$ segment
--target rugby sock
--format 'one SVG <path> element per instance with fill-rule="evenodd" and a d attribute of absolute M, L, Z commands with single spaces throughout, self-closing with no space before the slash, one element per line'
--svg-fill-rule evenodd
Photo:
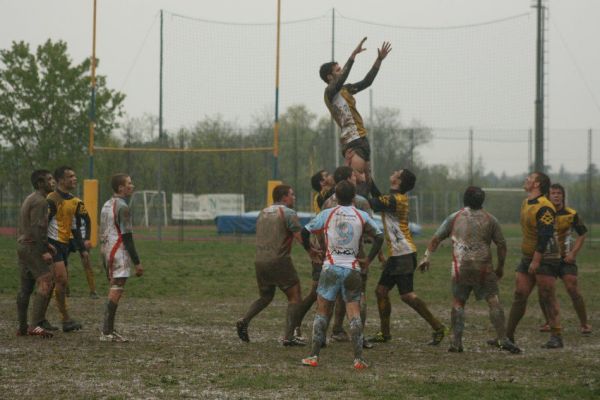
<path fill-rule="evenodd" d="M 391 303 L 388 296 L 383 297 L 378 297 L 377 302 L 378 309 L 380 318 L 380 326 L 382 334 L 386 337 L 390 337 L 390 325 L 391 307 Z"/>
<path fill-rule="evenodd" d="M 443 324 L 433 316 L 424 301 L 417 297 L 404 301 L 412 308 L 424 319 L 429 323 L 433 330 L 437 331 L 444 328 Z"/>
<path fill-rule="evenodd" d="M 465 320 L 464 315 L 464 307 L 453 307 L 451 311 L 451 319 L 453 339 L 453 345 L 457 348 L 462 348 L 462 336 L 463 336 Z"/>
<path fill-rule="evenodd" d="M 326 340 L 326 333 L 329 322 L 327 316 L 317 313 L 314 318 L 312 340 L 312 349 L 311 356 L 318 356 L 320 352 L 321 347 Z"/>
<path fill-rule="evenodd" d="M 96 292 L 96 287 L 94 274 L 93 270 L 90 266 L 89 268 L 85 268 L 86 278 L 90 291 L 91 292 Z"/>
<path fill-rule="evenodd" d="M 556 336 L 560 337 L 561 335 L 561 326 L 559 325 L 557 326 L 552 326 L 551 329 L 551 336 Z"/>
<path fill-rule="evenodd" d="M 523 316 L 524 316 L 527 304 L 527 297 L 519 293 L 515 293 L 514 299 L 510 310 L 507 324 L 506 335 L 510 340 L 514 342 L 514 335 L 518 324 Z"/>
<path fill-rule="evenodd" d="M 65 287 L 55 286 L 55 302 L 59 312 L 61 315 L 63 322 L 68 321 L 70 319 L 67 308 L 66 299 L 66 294 Z"/>
<path fill-rule="evenodd" d="M 294 329 L 300 325 L 299 316 L 301 308 L 301 303 L 288 303 L 286 319 L 286 324 L 285 328 L 284 339 L 291 340 L 293 337 Z"/>
<path fill-rule="evenodd" d="M 365 293 L 361 293 L 360 306 L 360 316 L 362 323 L 362 328 L 364 331 L 365 323 L 366 325 L 367 311 L 367 303 Z"/>
<path fill-rule="evenodd" d="M 549 318 L 547 310 L 544 306 L 544 304 L 538 290 L 538 301 L 542 312 L 544 317 L 544 322 L 547 324 L 549 322 Z"/>
<path fill-rule="evenodd" d="M 497 338 L 499 340 L 503 340 L 506 336 L 506 331 L 505 318 L 503 310 L 501 306 L 498 302 L 490 303 L 489 312 L 489 317 L 492 324 L 496 332 Z"/>
<path fill-rule="evenodd" d="M 312 290 L 311 291 L 301 302 L 300 305 L 299 314 L 298 318 L 299 318 L 298 324 L 299 326 L 302 322 L 306 314 L 311 308 L 315 302 L 317 298 L 317 294 L 316 291 Z"/>
<path fill-rule="evenodd" d="M 582 296 L 578 294 L 577 296 L 573 296 L 572 299 L 573 306 L 578 316 L 581 326 L 587 325 L 588 321 L 587 318 L 586 307 Z"/>
<path fill-rule="evenodd" d="M 332 329 L 332 333 L 335 334 L 340 333 L 344 331 L 343 326 L 344 317 L 346 313 L 346 307 L 345 303 L 339 294 L 336 299 L 334 315 L 334 321 Z"/>
<path fill-rule="evenodd" d="M 19 326 L 19 330 L 23 332 L 27 330 L 27 318 L 29 302 L 29 299 L 34 287 L 34 281 L 26 279 L 21 279 L 21 287 L 19 292 L 17 296 L 17 310 Z"/>
<path fill-rule="evenodd" d="M 118 304 L 108 300 L 106 303 L 105 314 L 104 312 L 103 333 L 106 335 L 111 334 L 114 329 L 114 322 L 117 308 Z"/>
<path fill-rule="evenodd" d="M 269 305 L 274 295 L 268 296 L 261 295 L 256 301 L 252 303 L 247 312 L 243 318 L 246 323 L 249 323 L 251 320 L 253 318 L 265 308 Z"/>
<path fill-rule="evenodd" d="M 34 295 L 32 307 L 32 326 L 38 326 L 41 322 L 45 320 L 46 311 L 48 302 L 49 295 L 43 295 L 36 291 Z"/>
<path fill-rule="evenodd" d="M 354 351 L 354 355 L 355 359 L 362 359 L 363 341 L 363 335 L 362 322 L 360 317 L 354 317 L 349 321 L 350 327 L 350 333 Z"/>

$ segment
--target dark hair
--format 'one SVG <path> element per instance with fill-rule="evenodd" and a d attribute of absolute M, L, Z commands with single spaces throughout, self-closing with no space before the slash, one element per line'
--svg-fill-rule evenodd
<path fill-rule="evenodd" d="M 314 174 L 311 178 L 311 186 L 314 191 L 319 192 L 321 191 L 321 186 L 320 182 L 321 182 L 323 178 L 322 176 L 323 172 L 327 172 L 323 169 Z"/>
<path fill-rule="evenodd" d="M 119 187 L 125 185 L 126 181 L 126 179 L 130 176 L 124 173 L 117 173 L 111 176 L 111 187 L 114 193 L 118 193 L 119 189 Z"/>
<path fill-rule="evenodd" d="M 463 202 L 464 206 L 468 207 L 475 210 L 481 209 L 485 199 L 485 192 L 479 187 L 474 186 L 470 186 L 464 191 Z"/>
<path fill-rule="evenodd" d="M 56 181 L 57 181 L 63 178 L 65 174 L 65 172 L 69 170 L 74 171 L 73 168 L 72 168 L 68 166 L 61 166 L 54 171 L 54 177 Z"/>
<path fill-rule="evenodd" d="M 356 190 L 354 185 L 347 180 L 343 180 L 337 184 L 335 189 L 336 195 L 337 200 L 339 205 L 350 205 L 356 194 Z"/>
<path fill-rule="evenodd" d="M 325 63 L 320 67 L 319 72 L 319 74 L 321 78 L 325 83 L 329 83 L 327 76 L 332 73 L 332 70 L 334 66 L 339 63 L 332 61 L 330 62 Z"/>
<path fill-rule="evenodd" d="M 537 171 L 533 173 L 536 174 L 536 180 L 540 185 L 540 190 L 543 195 L 547 196 L 549 192 L 549 190 L 551 183 L 550 179 L 545 173 Z"/>
<path fill-rule="evenodd" d="M 289 192 L 291 188 L 291 186 L 283 184 L 279 185 L 278 185 L 273 189 L 272 193 L 272 197 L 274 202 L 280 202 Z"/>
<path fill-rule="evenodd" d="M 400 175 L 400 177 L 401 181 L 399 190 L 403 194 L 413 189 L 415 185 L 416 181 L 416 177 L 414 173 L 411 171 L 407 169 L 403 169 Z"/>
<path fill-rule="evenodd" d="M 352 167 L 346 166 L 339 166 L 334 172 L 334 180 L 336 184 L 340 182 L 348 179 L 352 177 L 353 171 Z"/>
<path fill-rule="evenodd" d="M 567 203 L 566 202 L 566 193 L 565 189 L 562 185 L 558 183 L 555 183 L 550 186 L 550 189 L 560 190 L 562 194 L 563 200 L 563 204 Z"/>
<path fill-rule="evenodd" d="M 44 184 L 47 175 L 51 174 L 52 173 L 48 170 L 44 169 L 40 169 L 33 171 L 30 178 L 31 182 L 32 185 L 35 190 L 39 189 L 40 184 Z"/>

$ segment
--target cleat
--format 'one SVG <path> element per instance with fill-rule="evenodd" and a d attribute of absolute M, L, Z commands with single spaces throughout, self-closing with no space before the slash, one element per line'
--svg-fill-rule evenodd
<path fill-rule="evenodd" d="M 90 292 L 89 297 L 91 299 L 99 299 L 99 295 L 95 292 Z"/>
<path fill-rule="evenodd" d="M 29 327 L 25 327 L 27 328 L 18 328 L 16 332 L 16 335 L 17 337 L 28 336 L 28 333 Z"/>
<path fill-rule="evenodd" d="M 513 354 L 517 354 L 521 353 L 521 349 L 516 346 L 512 341 L 507 338 L 506 338 L 502 341 L 498 341 L 498 346 L 501 350 L 505 350 L 508 351 Z"/>
<path fill-rule="evenodd" d="M 485 342 L 490 346 L 495 347 L 500 347 L 500 341 L 496 339 L 490 339 Z"/>
<path fill-rule="evenodd" d="M 283 339 L 282 342 L 283 346 L 286 347 L 305 346 L 306 344 L 305 342 L 301 340 L 297 337 L 293 337 L 292 339 Z"/>
<path fill-rule="evenodd" d="M 76 331 L 82 329 L 82 324 L 76 321 L 72 320 L 67 320 L 69 321 L 64 321 L 62 324 L 62 328 L 63 332 L 67 332 Z"/>
<path fill-rule="evenodd" d="M 30 336 L 39 336 L 43 338 L 52 338 L 53 334 L 40 326 L 37 326 L 34 328 L 29 327 L 27 333 Z"/>
<path fill-rule="evenodd" d="M 379 332 L 378 332 L 374 335 L 366 339 L 368 342 L 373 343 L 383 343 L 387 342 L 391 340 L 391 335 L 384 335 L 381 331 Z"/>
<path fill-rule="evenodd" d="M 248 323 L 247 323 L 242 319 L 241 319 L 236 322 L 236 326 L 238 337 L 244 342 L 250 342 L 249 336 L 248 333 Z"/>
<path fill-rule="evenodd" d="M 333 341 L 340 342 L 346 342 L 350 341 L 350 339 L 347 333 L 348 332 L 342 331 L 336 333 L 332 333 L 331 338 Z"/>
<path fill-rule="evenodd" d="M 592 327 L 590 324 L 586 324 L 581 326 L 580 331 L 582 335 L 588 335 L 592 334 Z"/>
<path fill-rule="evenodd" d="M 456 346 L 453 344 L 448 348 L 448 352 L 455 353 L 462 353 L 464 350 L 462 345 L 460 346 Z"/>
<path fill-rule="evenodd" d="M 561 336 L 551 336 L 550 340 L 548 342 L 541 346 L 542 348 L 549 349 L 555 349 L 562 348 L 564 347 L 563 342 Z"/>
<path fill-rule="evenodd" d="M 299 340 L 303 342 L 306 342 L 306 339 L 302 336 L 301 329 L 300 327 L 296 327 L 294 330 L 293 336 Z"/>
<path fill-rule="evenodd" d="M 101 332 L 100 338 L 100 341 L 107 342 L 120 342 L 118 343 L 128 342 L 129 340 L 125 338 L 117 332 L 113 330 L 113 332 L 109 334 L 105 334 Z"/>
<path fill-rule="evenodd" d="M 307 366 L 313 367 L 317 367 L 318 365 L 318 356 L 310 356 L 301 360 L 302 365 Z"/>
<path fill-rule="evenodd" d="M 548 323 L 544 323 L 546 324 L 540 326 L 539 328 L 539 332 L 547 333 L 551 332 L 551 329 Z"/>
<path fill-rule="evenodd" d="M 429 345 L 436 346 L 440 344 L 446 335 L 448 330 L 444 325 L 443 327 L 437 330 L 432 333 L 432 341 L 427 344 Z"/>
<path fill-rule="evenodd" d="M 374 348 L 374 344 L 371 342 L 365 339 L 363 339 L 363 349 L 370 349 Z"/>
<path fill-rule="evenodd" d="M 368 368 L 369 366 L 364 359 L 355 359 L 353 363 L 353 368 L 356 370 L 363 370 Z"/>
<path fill-rule="evenodd" d="M 42 320 L 38 325 L 48 331 L 57 331 L 59 328 L 52 325 L 50 323 L 48 320 Z"/>

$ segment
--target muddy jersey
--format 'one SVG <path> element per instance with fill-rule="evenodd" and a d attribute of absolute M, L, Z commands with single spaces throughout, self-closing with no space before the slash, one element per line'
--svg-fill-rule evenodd
<path fill-rule="evenodd" d="M 291 248 L 295 232 L 299 232 L 302 228 L 295 211 L 280 203 L 275 203 L 261 211 L 257 219 L 256 228 L 256 254 L 255 258 L 256 262 L 274 262 L 281 259 L 290 257 Z"/>
<path fill-rule="evenodd" d="M 24 245 L 34 246 L 35 249 L 41 253 L 48 252 L 48 241 L 47 237 L 48 227 L 48 203 L 43 195 L 36 191 L 30 194 L 23 203 L 20 210 L 19 231 L 17 242 Z"/>
<path fill-rule="evenodd" d="M 561 257 L 564 257 L 571 249 L 572 240 L 571 233 L 574 231 L 580 236 L 587 233 L 587 228 L 580 217 L 576 210 L 568 207 L 564 207 L 556 213 L 556 227 L 558 243 Z"/>
<path fill-rule="evenodd" d="M 104 203 L 101 211 L 100 240 L 101 252 L 105 260 L 107 266 L 111 268 L 115 265 L 128 267 L 132 265 L 131 258 L 123 243 L 123 234 L 132 233 L 132 221 L 129 207 L 125 199 L 115 196 Z"/>
<path fill-rule="evenodd" d="M 384 236 L 388 251 L 388 256 L 399 256 L 409 254 L 416 252 L 416 247 L 409 228 L 409 199 L 408 195 L 392 190 L 390 194 L 382 195 L 372 198 L 370 203 L 374 211 L 381 213 L 384 229 Z"/>
<path fill-rule="evenodd" d="M 467 206 L 447 217 L 438 229 L 434 235 L 441 241 L 449 237 L 452 241 L 452 278 L 457 278 L 462 274 L 474 273 L 477 279 L 481 278 L 478 273 L 485 271 L 490 272 L 493 268 L 490 244 L 494 242 L 497 247 L 506 247 L 506 242 L 497 219 L 483 209 L 474 210 Z"/>
<path fill-rule="evenodd" d="M 522 204 L 520 218 L 522 233 L 523 237 L 521 246 L 523 257 L 531 259 L 536 251 L 542 253 L 542 260 L 549 261 L 557 261 L 560 257 L 555 230 L 556 216 L 555 206 L 543 195 L 531 200 L 525 199 Z"/>
<path fill-rule="evenodd" d="M 311 233 L 322 233 L 325 240 L 325 259 L 324 263 L 327 265 L 335 265 L 346 268 L 360 270 L 360 266 L 357 258 L 363 234 L 374 236 L 382 233 L 373 220 L 367 213 L 352 206 L 336 206 L 336 207 L 324 210 L 320 213 L 304 227 Z"/>
<path fill-rule="evenodd" d="M 346 145 L 351 142 L 362 137 L 366 136 L 367 132 L 364 126 L 362 117 L 358 112 L 356 108 L 356 101 L 353 95 L 366 88 L 371 85 L 378 72 L 378 68 L 372 67 L 363 80 L 353 84 L 344 84 L 347 77 L 353 64 L 353 60 L 349 59 L 343 69 L 342 74 L 338 80 L 330 83 L 325 90 L 324 96 L 324 100 L 327 107 L 340 129 L 340 141 L 342 145 Z"/>

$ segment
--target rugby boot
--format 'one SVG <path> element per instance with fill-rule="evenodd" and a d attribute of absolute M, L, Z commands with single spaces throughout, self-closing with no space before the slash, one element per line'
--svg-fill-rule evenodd
<path fill-rule="evenodd" d="M 387 342 L 391 340 L 391 335 L 385 335 L 380 331 L 374 335 L 368 338 L 367 339 L 368 342 L 373 343 L 383 343 Z"/>
<path fill-rule="evenodd" d="M 89 298 L 94 299 L 99 299 L 99 295 L 94 291 L 92 291 L 91 293 L 90 291 Z"/>
<path fill-rule="evenodd" d="M 244 342 L 250 342 L 248 331 L 248 323 L 246 322 L 242 319 L 241 319 L 236 322 L 236 326 L 238 337 Z"/>
<path fill-rule="evenodd" d="M 551 329 L 548 323 L 544 323 L 546 324 L 540 326 L 539 328 L 539 332 L 547 333 L 551 332 Z"/>
<path fill-rule="evenodd" d="M 353 368 L 357 370 L 363 370 L 368 368 L 369 366 L 365 360 L 361 358 L 358 358 L 354 360 L 353 364 Z"/>
<path fill-rule="evenodd" d="M 543 345 L 542 344 L 542 348 L 549 349 L 555 349 L 562 348 L 564 347 L 563 343 L 562 338 L 561 336 L 553 336 L 555 335 L 551 336 L 549 341 Z"/>
<path fill-rule="evenodd" d="M 306 342 L 306 339 L 302 336 L 301 329 L 299 326 L 294 329 L 294 331 L 293 336 L 300 340 L 304 342 Z"/>
<path fill-rule="evenodd" d="M 37 326 L 33 328 L 29 326 L 27 334 L 30 336 L 38 336 L 44 338 L 52 338 L 53 334 L 40 326 Z"/>
<path fill-rule="evenodd" d="M 363 349 L 370 349 L 374 348 L 374 344 L 369 341 L 365 339 L 363 339 Z"/>
<path fill-rule="evenodd" d="M 332 333 L 331 338 L 333 340 L 337 342 L 346 342 L 350 341 L 350 339 L 348 333 L 342 330 L 343 331 Z"/>
<path fill-rule="evenodd" d="M 63 332 L 67 332 L 76 331 L 82 329 L 82 324 L 74 320 L 67 320 L 69 321 L 64 321 L 62 324 L 62 328 Z"/>
<path fill-rule="evenodd" d="M 428 343 L 429 345 L 436 346 L 440 344 L 446 335 L 448 330 L 445 326 L 442 326 L 441 328 L 437 330 L 432 333 L 432 338 L 431 342 Z"/>
<path fill-rule="evenodd" d="M 590 324 L 586 324 L 581 326 L 580 331 L 582 335 L 588 335 L 592 334 L 592 327 Z"/>
<path fill-rule="evenodd" d="M 122 336 L 122 335 L 115 331 L 113 331 L 113 332 L 109 334 L 105 334 L 101 332 L 100 338 L 100 341 L 109 342 L 120 342 L 120 343 L 124 342 L 128 342 L 129 340 Z"/>
<path fill-rule="evenodd" d="M 305 346 L 306 344 L 305 342 L 301 340 L 297 337 L 292 337 L 292 339 L 283 339 L 282 342 L 283 346 L 286 347 Z"/>
<path fill-rule="evenodd" d="M 302 365 L 307 366 L 313 367 L 317 367 L 318 365 L 318 356 L 310 356 L 301 360 Z"/>
<path fill-rule="evenodd" d="M 39 326 L 49 331 L 57 331 L 59 328 L 50 324 L 51 323 L 47 320 L 44 320 L 39 323 Z"/>
<path fill-rule="evenodd" d="M 462 353 L 464 350 L 462 345 L 458 346 L 454 345 L 456 344 L 450 344 L 452 345 L 448 348 L 448 352 L 457 353 Z"/>
<path fill-rule="evenodd" d="M 516 346 L 510 339 L 506 338 L 504 340 L 500 341 L 498 341 L 498 345 L 501 350 L 509 351 L 509 352 L 513 354 L 517 354 L 521 353 L 521 349 Z"/>

